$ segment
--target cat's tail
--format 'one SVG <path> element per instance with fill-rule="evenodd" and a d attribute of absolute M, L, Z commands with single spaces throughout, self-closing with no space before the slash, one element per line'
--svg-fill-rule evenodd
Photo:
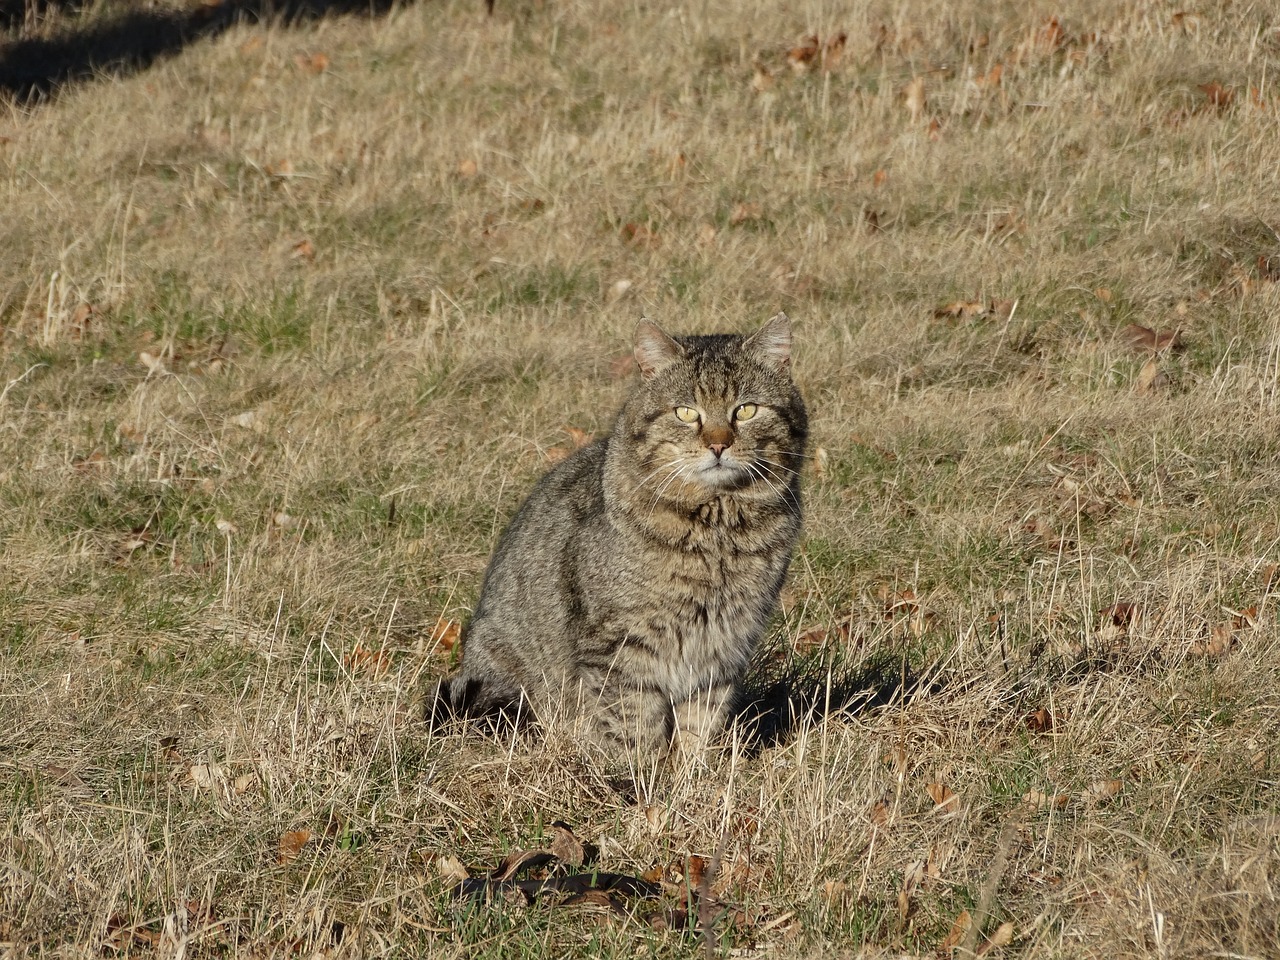
<path fill-rule="evenodd" d="M 478 720 L 501 724 L 509 723 L 519 726 L 529 718 L 528 704 L 519 691 L 513 692 L 481 679 L 459 673 L 441 680 L 427 695 L 424 712 L 426 721 L 436 728 L 461 720 Z"/>

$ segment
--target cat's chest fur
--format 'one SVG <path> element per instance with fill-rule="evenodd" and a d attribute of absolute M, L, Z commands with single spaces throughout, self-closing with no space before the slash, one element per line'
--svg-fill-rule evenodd
<path fill-rule="evenodd" d="M 601 599 L 595 617 L 587 617 L 582 643 L 611 649 L 617 666 L 637 686 L 652 686 L 676 701 L 709 684 L 740 675 L 764 629 L 784 572 L 795 525 L 784 515 L 763 515 L 726 495 L 692 510 L 634 515 L 615 510 L 607 531 L 619 560 L 592 572 L 593 592 Z"/>

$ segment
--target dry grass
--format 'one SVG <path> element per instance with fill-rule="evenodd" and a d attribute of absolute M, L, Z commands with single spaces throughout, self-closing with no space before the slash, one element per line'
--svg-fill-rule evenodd
<path fill-rule="evenodd" d="M 631 874 L 725 846 L 719 894 L 741 912 L 713 946 L 723 955 L 933 955 L 964 910 L 976 921 L 955 949 L 1032 957 L 1278 956 L 1280 667 L 1274 564 L 1280 559 L 1280 122 L 1280 21 L 1265 5 L 1110 3 L 900 3 L 500 4 L 492 21 L 471 1 L 408 5 L 385 14 L 213 28 L 147 69 L 70 85 L 52 101 L 0 113 L 0 784 L 0 955 L 696 955 L 707 940 L 580 908 L 467 907 L 451 901 L 438 857 L 485 869 L 560 818 L 599 846 L 602 867 Z M 787 679 L 798 713 L 766 715 L 762 745 L 735 738 L 700 763 L 625 777 L 560 736 L 512 741 L 426 730 L 417 713 L 421 686 L 449 666 L 432 637 L 438 618 L 465 618 L 495 534 L 570 427 L 599 432 L 626 388 L 613 367 L 641 313 L 679 331 L 747 328 L 783 307 L 802 331 L 797 364 L 823 458 L 808 482 L 809 532 L 755 687 Z M 120 4 L 16 27 L 46 39 L 112 22 Z M 787 51 L 842 32 L 843 53 L 795 71 Z M 1183 350 L 1133 348 L 1127 324 L 1180 333 Z M 311 830 L 296 857 L 280 838 Z"/>

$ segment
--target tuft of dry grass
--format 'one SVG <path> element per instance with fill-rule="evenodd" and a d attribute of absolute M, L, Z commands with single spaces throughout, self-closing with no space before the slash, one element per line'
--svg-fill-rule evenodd
<path fill-rule="evenodd" d="M 189 29 L 149 64 L 107 59 L 45 100 L 0 107 L 0 817 L 0 956 L 738 955 L 1276 956 L 1280 527 L 1280 314 L 1279 21 L 1266 7 L 1213 3 L 1182 11 L 1138 2 L 779 4 L 717 0 L 685 7 L 570 1 L 527 5 L 448 2 L 289 18 L 167 7 Z M 814 418 L 816 465 L 807 480 L 808 532 L 738 725 L 715 751 L 682 765 L 586 755 L 568 734 L 492 736 L 426 727 L 420 691 L 450 667 L 446 623 L 465 619 L 495 537 L 537 474 L 578 438 L 605 430 L 626 387 L 630 330 L 643 313 L 678 331 L 746 329 L 781 307 L 799 324 L 797 370 Z M 663 898 L 622 915 L 590 906 L 461 903 L 449 894 L 458 863 L 479 875 L 513 849 L 540 847 L 557 819 L 598 848 L 601 870 L 663 876 Z M 84 54 L 139 8 L 114 2 L 4 19 L 0 63 L 44 40 Z M 714 935 L 661 922 L 696 889 L 690 858 L 720 853 Z"/>

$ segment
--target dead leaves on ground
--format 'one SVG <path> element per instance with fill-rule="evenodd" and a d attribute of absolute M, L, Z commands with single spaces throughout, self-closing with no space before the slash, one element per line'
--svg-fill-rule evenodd
<path fill-rule="evenodd" d="M 362 677 L 370 679 L 379 679 L 383 677 L 389 672 L 391 665 L 391 657 L 385 649 L 371 649 L 357 643 L 352 650 L 343 655 L 343 665 L 353 677 Z"/>
<path fill-rule="evenodd" d="M 568 437 L 568 443 L 554 446 L 547 449 L 544 454 L 544 459 L 547 464 L 554 465 L 564 461 L 575 452 L 590 444 L 594 439 L 593 435 L 586 431 L 572 426 L 566 426 L 562 429 Z"/>
<path fill-rule="evenodd" d="M 512 849 L 485 877 L 475 878 L 453 857 L 442 858 L 437 865 L 443 877 L 458 880 L 454 890 L 454 897 L 502 901 L 513 905 L 525 906 L 537 900 L 563 906 L 587 903 L 603 906 L 624 914 L 629 912 L 630 898 L 655 899 L 659 892 L 657 886 L 639 877 L 599 871 L 569 872 L 559 867 L 579 868 L 593 863 L 599 853 L 579 840 L 568 825 L 558 821 L 550 825 L 551 840 L 546 847 L 526 850 L 522 848 Z"/>
<path fill-rule="evenodd" d="M 1179 352 L 1186 348 L 1179 330 L 1155 330 L 1136 323 L 1131 323 L 1121 331 L 1121 335 L 1135 351 L 1157 354 L 1168 352 Z"/>
<path fill-rule="evenodd" d="M 750 871 L 749 858 L 727 870 L 722 869 L 724 841 L 714 856 L 693 855 L 655 866 L 641 875 L 603 871 L 596 866 L 600 851 L 581 841 L 567 824 L 556 821 L 549 826 L 550 840 L 544 847 L 533 849 L 515 848 L 484 876 L 474 878 L 455 856 L 440 856 L 435 865 L 442 878 L 453 883 L 454 898 L 523 908 L 535 903 L 552 908 L 582 907 L 599 908 L 606 917 L 638 921 L 655 930 L 695 930 L 713 945 L 719 929 L 750 927 L 755 921 L 744 911 L 720 899 L 732 882 L 743 880 Z"/>
<path fill-rule="evenodd" d="M 459 643 L 461 634 L 461 625 L 459 621 L 441 617 L 433 627 L 429 636 L 430 651 L 434 653 L 440 653 L 446 656 L 450 656 Z"/>
<path fill-rule="evenodd" d="M 934 804 L 934 811 L 940 815 L 946 817 L 954 816 L 960 812 L 961 808 L 958 794 L 945 784 L 940 782 L 933 782 L 925 785 L 925 791 Z"/>
<path fill-rule="evenodd" d="M 844 31 L 829 36 L 824 40 L 816 33 L 803 38 L 797 45 L 790 48 L 786 55 L 787 64 L 795 74 L 802 74 L 819 67 L 826 70 L 836 69 L 843 56 L 848 37 Z"/>
<path fill-rule="evenodd" d="M 1001 321 L 1010 319 L 1016 310 L 1018 300 L 997 298 L 989 300 L 957 300 L 938 307 L 933 312 L 934 319 L 946 320 L 950 322 L 969 321 L 985 318 L 990 318 Z"/>
<path fill-rule="evenodd" d="M 879 623 L 889 624 L 894 632 L 918 639 L 932 631 L 938 619 L 938 613 L 923 603 L 912 588 L 897 588 L 886 583 L 876 585 L 873 598 L 866 598 L 866 608 L 825 622 L 811 623 L 798 631 L 791 640 L 790 649 L 795 656 L 805 657 L 828 649 L 849 649 L 859 646 L 880 629 Z M 789 595 L 783 598 L 784 609 L 795 609 L 796 597 Z"/>
<path fill-rule="evenodd" d="M 296 859 L 303 849 L 313 838 L 312 832 L 306 828 L 284 832 L 279 839 L 277 856 L 276 860 L 278 864 L 285 865 Z"/>
<path fill-rule="evenodd" d="M 1201 657 L 1215 659 L 1221 659 L 1230 653 L 1239 645 L 1241 634 L 1245 631 L 1256 629 L 1259 625 L 1258 605 L 1253 605 L 1240 611 L 1231 613 L 1230 619 L 1208 626 L 1207 636 L 1190 644 L 1187 649 L 1187 655 L 1194 658 Z"/>

